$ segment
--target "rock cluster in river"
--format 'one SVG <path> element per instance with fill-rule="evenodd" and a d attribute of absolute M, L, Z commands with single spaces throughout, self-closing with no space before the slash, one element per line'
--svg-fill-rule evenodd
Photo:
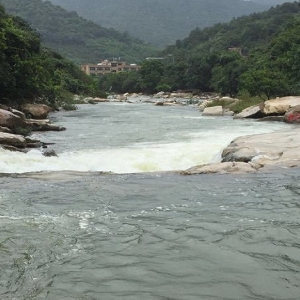
<path fill-rule="evenodd" d="M 21 111 L 5 106 L 1 106 L 0 111 L 0 147 L 7 150 L 14 151 L 27 152 L 31 148 L 46 148 L 49 144 L 31 138 L 27 135 L 32 131 L 46 131 L 50 130 L 59 131 L 65 130 L 65 128 L 63 127 L 51 124 L 49 120 L 45 119 L 51 110 L 51 108 L 46 105 L 40 104 L 28 104 L 22 107 L 23 111 Z M 30 119 L 26 118 L 26 115 L 31 117 Z"/>
<path fill-rule="evenodd" d="M 291 128 L 293 129 L 278 132 L 252 135 L 237 138 L 230 143 L 222 152 L 222 162 L 213 164 L 205 164 L 196 166 L 180 173 L 187 175 L 195 174 L 218 173 L 239 173 L 256 172 L 261 169 L 275 166 L 285 168 L 300 167 L 300 128 Z"/>
<path fill-rule="evenodd" d="M 291 128 L 290 130 L 278 132 L 240 137 L 231 142 L 222 152 L 222 160 L 220 163 L 199 165 L 179 173 L 183 174 L 224 173 L 238 173 L 257 172 L 258 170 L 272 166 L 291 167 L 300 167 L 300 128 Z M 53 130 L 58 131 L 65 130 L 65 128 L 51 124 L 47 117 L 51 109 L 47 105 L 33 104 L 22 106 L 22 111 L 2 106 L 0 108 L 0 147 L 9 150 L 26 152 L 29 148 L 36 147 L 47 147 L 47 144 L 40 141 L 31 139 L 26 135 L 25 131 L 40 131 Z M 230 109 L 230 105 L 235 104 L 240 100 L 227 97 L 222 98 L 213 94 L 195 96 L 191 93 L 167 93 L 161 92 L 151 97 L 135 94 L 128 94 L 111 96 L 107 99 L 97 98 L 87 98 L 83 99 L 83 103 L 93 104 L 103 102 L 151 103 L 157 106 L 194 105 L 199 108 L 204 116 L 230 116 L 234 114 Z M 246 109 L 233 117 L 236 118 L 252 118 L 262 120 L 284 121 L 288 123 L 300 123 L 300 97 L 288 97 L 272 99 Z M 45 156 L 54 156 L 57 154 L 53 150 L 45 151 Z M 219 103 L 228 103 L 225 110 L 222 105 L 211 106 L 214 103 Z"/>

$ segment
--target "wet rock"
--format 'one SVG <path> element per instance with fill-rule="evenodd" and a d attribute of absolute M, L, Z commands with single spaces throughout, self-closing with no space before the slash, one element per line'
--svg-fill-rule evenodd
<path fill-rule="evenodd" d="M 300 123 L 300 105 L 298 105 L 292 108 L 287 111 L 283 118 L 286 123 Z"/>
<path fill-rule="evenodd" d="M 235 162 L 237 161 L 242 162 L 246 162 L 246 163 L 250 161 L 257 155 L 257 151 L 254 149 L 250 147 L 244 146 L 239 146 L 235 143 L 232 143 L 222 151 L 222 162 Z"/>
<path fill-rule="evenodd" d="M 180 172 L 180 174 L 184 175 L 203 174 L 211 174 L 216 173 L 220 174 L 237 173 L 253 173 L 257 171 L 257 169 L 252 165 L 247 163 L 239 162 L 225 162 L 223 163 L 207 164 L 195 166 L 184 171 Z"/>
<path fill-rule="evenodd" d="M 14 152 L 20 152 L 25 153 L 29 152 L 27 150 L 22 148 L 23 149 L 16 147 L 15 147 L 11 145 L 1 145 L 0 147 L 1 147 L 6 150 Z"/>
<path fill-rule="evenodd" d="M 46 150 L 48 151 L 43 151 L 43 155 L 46 157 L 58 157 L 58 156 L 54 150 Z"/>

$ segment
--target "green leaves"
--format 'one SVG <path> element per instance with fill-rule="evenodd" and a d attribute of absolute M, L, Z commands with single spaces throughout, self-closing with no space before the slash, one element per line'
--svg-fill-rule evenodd
<path fill-rule="evenodd" d="M 29 26 L 26 22 L 18 17 L 15 18 L 5 14 L 0 5 L 0 15 L 1 13 L 0 25 L 0 103 L 6 102 L 17 101 L 19 105 L 23 102 L 28 101 L 45 101 L 49 104 L 55 105 L 55 101 L 66 91 L 73 93 L 95 93 L 95 86 L 92 79 L 81 72 L 77 66 L 61 57 L 60 55 L 42 47 L 40 38 Z"/>

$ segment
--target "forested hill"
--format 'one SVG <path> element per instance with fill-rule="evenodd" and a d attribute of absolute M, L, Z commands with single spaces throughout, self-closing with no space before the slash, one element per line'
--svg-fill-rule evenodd
<path fill-rule="evenodd" d="M 202 28 L 221 22 L 226 22 L 237 16 L 246 15 L 267 9 L 268 8 L 260 4 L 249 1 L 235 0 L 108 0 L 49 0 L 55 4 L 60 5 L 70 11 L 76 11 L 82 16 L 106 27 L 115 29 L 122 32 L 127 31 L 132 35 L 157 46 L 164 46 L 174 43 L 177 39 L 181 39 L 187 36 L 190 31 L 197 27 Z"/>
<path fill-rule="evenodd" d="M 129 82 L 130 78 L 122 77 L 116 74 L 101 79 L 102 89 L 112 88 L 120 93 L 125 85 L 128 91 L 144 91 L 151 93 L 160 91 L 189 90 L 196 92 L 215 92 L 236 97 L 258 96 L 264 100 L 275 96 L 300 95 L 300 2 L 293 2 L 274 7 L 266 12 L 256 13 L 246 17 L 240 17 L 226 24 L 218 24 L 209 28 L 193 30 L 187 38 L 169 47 L 159 55 L 165 58 L 161 60 L 144 61 L 139 78 L 134 78 L 130 86 Z"/>
<path fill-rule="evenodd" d="M 202 29 L 196 28 L 195 30 L 191 31 L 188 37 L 182 40 L 178 40 L 175 45 L 166 48 L 163 54 L 183 55 L 190 56 L 194 54 L 202 54 L 220 51 L 226 51 L 230 48 L 240 48 L 243 54 L 246 55 L 256 47 L 266 45 L 277 35 L 281 32 L 286 29 L 287 25 L 293 21 L 293 18 L 298 17 L 300 12 L 300 1 L 292 3 L 287 3 L 270 8 L 268 11 L 257 13 L 237 18 L 227 23 L 217 24 L 213 26 Z"/>
<path fill-rule="evenodd" d="M 154 48 L 146 44 L 142 41 L 131 37 L 125 33 L 120 33 L 113 29 L 104 28 L 90 21 L 78 16 L 76 12 L 69 12 L 58 6 L 54 5 L 48 1 L 44 2 L 41 0 L 0 0 L 0 4 L 2 3 L 9 13 L 20 16 L 28 22 L 41 36 L 44 43 L 47 47 L 51 48 L 75 62 L 80 63 L 97 62 L 101 59 L 108 59 L 114 57 L 118 57 L 132 63 L 141 61 L 146 57 L 151 55 L 155 52 Z"/>
<path fill-rule="evenodd" d="M 42 102 L 55 107 L 62 104 L 74 93 L 78 94 L 99 95 L 103 94 L 98 89 L 97 85 L 92 78 L 86 75 L 79 70 L 78 66 L 65 59 L 58 54 L 44 47 L 38 35 L 24 20 L 19 17 L 13 16 L 6 14 L 4 8 L 0 4 L 0 100 L 0 104 L 7 104 L 17 107 L 21 105 L 25 102 Z"/>
<path fill-rule="evenodd" d="M 295 2 L 292 0 L 250 0 L 250 1 L 262 4 L 268 6 L 275 6 L 279 4 L 279 5 L 287 2 Z"/>

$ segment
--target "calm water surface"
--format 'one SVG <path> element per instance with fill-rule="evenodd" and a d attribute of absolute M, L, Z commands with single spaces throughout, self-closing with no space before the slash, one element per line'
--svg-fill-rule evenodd
<path fill-rule="evenodd" d="M 95 172 L 52 172 L 14 175 L 15 164 L 5 156 L 1 156 L 3 165 L 14 174 L 0 176 L 0 299 L 33 299 L 72 299 L 177 300 L 300 300 L 300 172 L 296 169 L 275 171 L 269 174 L 184 176 L 174 174 L 152 173 L 106 175 Z M 124 150 L 133 160 L 132 149 L 138 154 L 147 150 L 144 145 L 164 150 L 171 144 L 175 151 L 204 142 L 204 135 L 209 136 L 218 132 L 217 120 L 202 122 L 214 130 L 208 134 L 198 129 L 189 131 L 187 127 L 194 128 L 194 116 L 199 123 L 203 121 L 193 112 L 186 114 L 192 124 L 179 127 L 173 124 L 174 131 L 162 130 L 161 142 L 157 143 L 160 135 L 154 133 L 148 128 L 141 131 L 149 131 L 149 142 L 142 136 L 140 142 L 132 137 L 122 139 L 122 129 L 118 129 L 121 141 L 113 141 L 109 134 L 109 122 L 106 135 L 102 130 L 92 143 L 87 136 L 78 145 L 75 152 L 70 137 L 68 142 L 57 143 L 56 150 L 68 160 L 73 154 L 81 165 L 85 165 L 77 153 L 89 152 L 85 161 L 94 160 L 100 154 L 105 155 L 104 147 L 120 155 Z M 82 122 L 89 122 L 89 128 L 93 128 L 89 120 L 80 119 L 81 123 L 63 133 L 67 138 L 67 132 L 88 135 L 82 128 Z M 31 171 L 35 171 L 36 166 L 47 166 L 51 171 L 51 163 L 34 153 L 33 158 L 38 161 Z M 55 116 L 66 124 L 74 117 L 73 113 Z M 228 133 L 236 131 L 229 121 L 222 121 Z M 53 140 L 63 138 L 60 134 L 47 133 L 45 138 Z M 256 124 L 244 123 L 246 131 L 259 129 Z M 27 165 L 22 156 L 14 156 L 14 160 L 18 159 L 20 168 Z M 137 127 L 136 121 L 132 120 L 132 129 Z M 56 166 L 65 166 L 60 160 Z M 179 114 L 177 109 L 172 116 Z M 265 129 L 271 130 L 267 123 Z"/>

